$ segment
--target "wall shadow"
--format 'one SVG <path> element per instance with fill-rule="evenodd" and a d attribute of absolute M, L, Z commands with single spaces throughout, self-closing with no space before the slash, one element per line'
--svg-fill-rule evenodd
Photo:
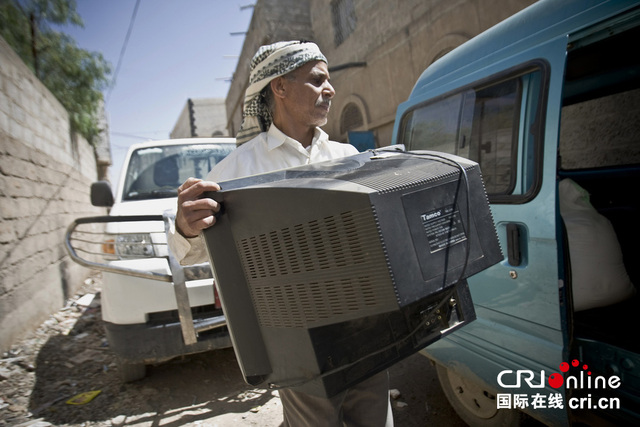
<path fill-rule="evenodd" d="M 144 423 L 151 425 L 175 426 L 207 419 L 225 414 L 239 414 L 251 411 L 257 416 L 266 415 L 265 408 L 269 408 L 269 418 L 277 422 L 269 425 L 280 425 L 281 409 L 277 395 L 271 390 L 250 387 L 245 383 L 231 348 L 182 357 L 165 363 L 147 367 L 147 377 L 132 383 L 123 383 L 120 378 L 114 355 L 110 351 L 105 337 L 99 306 L 84 311 L 67 334 L 63 333 L 49 337 L 39 352 L 35 364 L 35 383 L 29 400 L 29 410 L 34 418 L 40 418 L 55 425 L 105 421 L 105 425 L 124 425 Z M 99 394 L 88 403 L 76 405 L 66 402 L 78 394 L 98 390 Z"/>

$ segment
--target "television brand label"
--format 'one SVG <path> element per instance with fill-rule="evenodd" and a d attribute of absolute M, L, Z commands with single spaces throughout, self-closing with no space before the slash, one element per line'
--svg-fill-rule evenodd
<path fill-rule="evenodd" d="M 453 205 L 449 205 L 432 211 L 421 214 L 420 218 L 422 222 L 429 244 L 431 253 L 437 252 L 467 239 L 459 210 Z"/>

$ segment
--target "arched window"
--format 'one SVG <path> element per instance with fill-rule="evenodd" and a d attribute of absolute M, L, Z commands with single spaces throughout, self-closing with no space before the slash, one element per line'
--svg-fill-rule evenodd
<path fill-rule="evenodd" d="M 355 103 L 351 102 L 346 105 L 342 112 L 340 120 L 340 133 L 343 135 L 350 131 L 358 128 L 364 125 L 364 120 L 363 115 L 359 107 Z"/>

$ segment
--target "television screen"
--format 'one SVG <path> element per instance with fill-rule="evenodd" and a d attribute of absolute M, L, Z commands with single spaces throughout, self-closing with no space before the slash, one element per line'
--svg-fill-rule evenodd
<path fill-rule="evenodd" d="M 253 385 L 266 384 L 273 388 L 290 387 L 319 396 L 332 396 L 401 360 L 476 318 L 465 278 L 503 260 L 478 164 L 456 156 L 428 151 L 406 152 L 396 146 L 339 159 L 219 183 L 222 191 L 206 194 L 222 203 L 223 210 L 216 224 L 203 232 L 239 364 L 246 381 Z"/>

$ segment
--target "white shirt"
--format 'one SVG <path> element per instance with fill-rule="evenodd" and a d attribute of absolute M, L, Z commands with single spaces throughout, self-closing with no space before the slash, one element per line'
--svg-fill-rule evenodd
<path fill-rule="evenodd" d="M 271 125 L 268 132 L 264 132 L 234 150 L 211 170 L 205 180 L 217 182 L 309 164 L 357 154 L 358 150 L 351 145 L 330 141 L 327 134 L 317 127 L 311 144 L 307 149 L 300 143 L 281 132 L 275 125 Z M 168 242 L 175 257 L 184 265 L 200 263 L 208 261 L 208 256 L 202 240 L 199 236 L 187 239 L 174 230 L 170 230 Z"/>

